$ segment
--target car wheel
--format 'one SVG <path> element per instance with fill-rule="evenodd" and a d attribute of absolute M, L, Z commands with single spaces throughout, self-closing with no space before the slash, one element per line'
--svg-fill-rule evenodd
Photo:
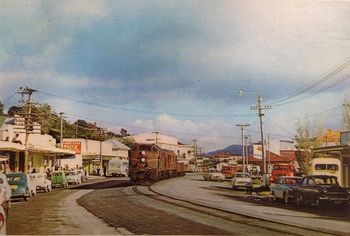
<path fill-rule="evenodd" d="M 28 201 L 28 196 L 24 196 L 24 201 Z"/>
<path fill-rule="evenodd" d="M 288 197 L 286 193 L 283 193 L 283 202 L 286 204 L 290 203 L 289 202 L 289 201 Z"/>

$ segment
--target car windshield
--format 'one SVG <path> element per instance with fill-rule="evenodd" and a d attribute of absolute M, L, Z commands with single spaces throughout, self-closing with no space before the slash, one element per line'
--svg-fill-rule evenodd
<path fill-rule="evenodd" d="M 289 185 L 293 185 L 300 184 L 301 182 L 301 178 L 285 178 L 284 183 Z"/>
<path fill-rule="evenodd" d="M 57 173 L 52 173 L 53 176 L 61 176 L 63 174 L 59 172 L 55 172 Z"/>
<path fill-rule="evenodd" d="M 73 176 L 71 175 L 76 175 L 76 173 L 74 172 L 68 172 L 67 175 Z"/>
<path fill-rule="evenodd" d="M 7 179 L 8 181 L 15 182 L 20 182 L 22 180 L 21 176 L 8 176 Z"/>

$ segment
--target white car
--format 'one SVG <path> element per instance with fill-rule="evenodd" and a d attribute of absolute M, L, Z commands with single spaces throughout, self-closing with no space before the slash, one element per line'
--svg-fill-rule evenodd
<path fill-rule="evenodd" d="M 33 173 L 29 175 L 32 177 L 33 183 L 36 187 L 36 190 L 40 190 L 41 189 L 45 191 L 45 192 L 49 192 L 52 191 L 52 185 L 51 180 L 48 179 L 47 174 L 43 173 Z"/>
<path fill-rule="evenodd" d="M 232 181 L 232 189 L 235 190 L 240 189 L 238 188 L 243 188 L 247 190 L 247 192 L 252 192 L 253 184 L 252 185 L 252 180 L 251 176 L 247 173 L 239 172 L 237 172 L 234 177 L 233 177 L 231 181 Z"/>
<path fill-rule="evenodd" d="M 225 175 L 223 173 L 219 172 L 204 172 L 206 173 L 202 173 L 202 178 L 203 176 L 204 180 L 222 181 L 226 180 L 225 179 Z"/>
<path fill-rule="evenodd" d="M 80 184 L 82 183 L 81 174 L 80 176 L 77 172 L 73 171 L 70 171 L 66 173 L 66 177 L 69 184 L 72 183 L 76 184 Z"/>
<path fill-rule="evenodd" d="M 0 196 L 0 235 L 6 235 L 6 222 L 8 217 L 8 213 L 4 206 L 3 205 L 4 201 L 7 201 L 4 195 L 2 193 Z"/>
<path fill-rule="evenodd" d="M 10 186 L 7 180 L 7 176 L 3 173 L 0 172 L 0 206 L 1 204 L 6 214 L 6 216 L 8 215 L 8 211 L 11 205 L 11 199 L 12 191 Z M 0 225 L 1 227 L 1 223 L 0 221 Z M 0 231 L 1 233 L 1 228 Z"/>

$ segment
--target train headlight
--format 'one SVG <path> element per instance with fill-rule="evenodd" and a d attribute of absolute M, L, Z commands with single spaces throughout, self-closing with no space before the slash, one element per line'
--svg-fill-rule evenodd
<path fill-rule="evenodd" d="M 146 163 L 146 159 L 143 157 L 139 160 L 144 163 L 145 161 Z"/>

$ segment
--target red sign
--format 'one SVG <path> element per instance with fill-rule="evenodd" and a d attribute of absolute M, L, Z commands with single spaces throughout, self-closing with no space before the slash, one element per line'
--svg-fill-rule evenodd
<path fill-rule="evenodd" d="M 76 153 L 77 154 L 81 154 L 81 142 L 63 142 L 63 148 L 75 151 Z"/>

